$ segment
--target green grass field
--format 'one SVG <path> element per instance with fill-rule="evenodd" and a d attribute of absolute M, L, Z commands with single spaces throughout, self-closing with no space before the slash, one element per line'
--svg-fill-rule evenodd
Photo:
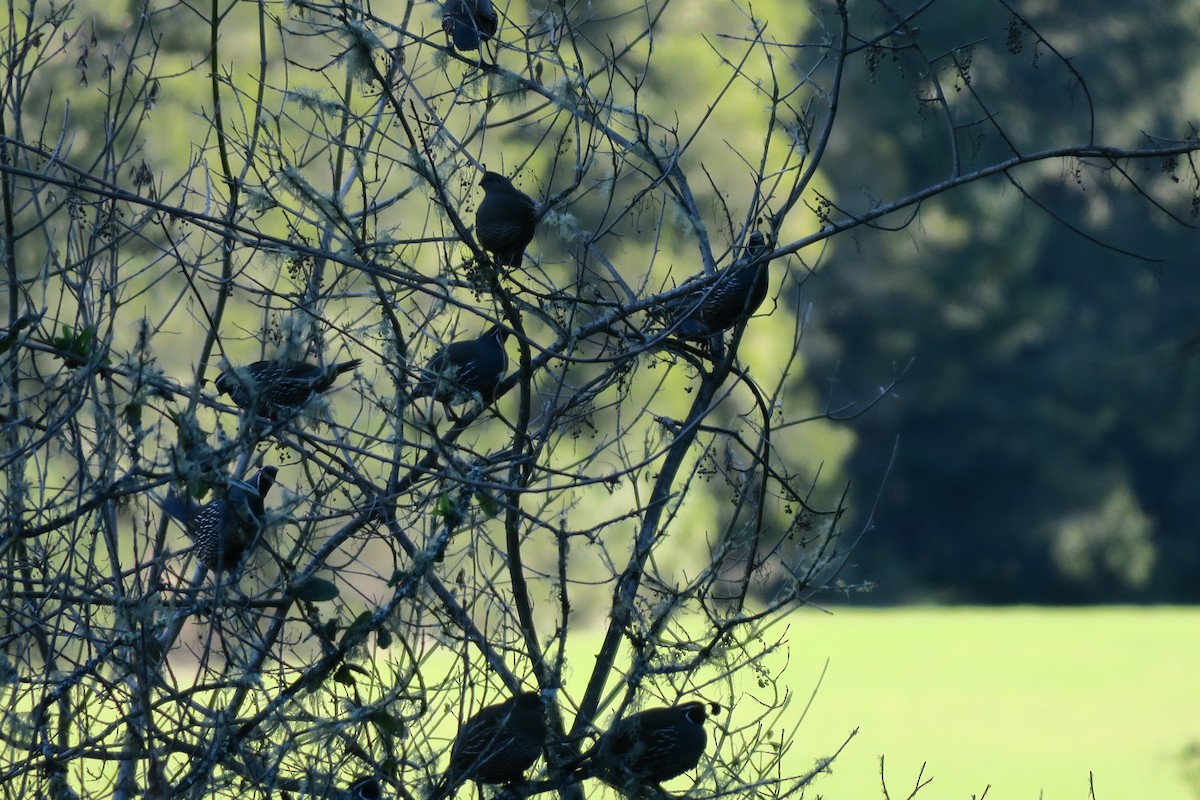
<path fill-rule="evenodd" d="M 861 729 L 829 774 L 817 780 L 809 797 L 849 800 L 883 797 L 879 776 L 879 755 L 886 756 L 887 785 L 891 798 L 907 798 L 924 762 L 932 783 L 917 796 L 925 800 L 967 799 L 985 794 L 989 800 L 1087 800 L 1089 772 L 1094 773 L 1096 800 L 1195 800 L 1199 796 L 1186 782 L 1181 754 L 1187 744 L 1200 742 L 1200 609 L 931 609 L 837 610 L 831 615 L 808 611 L 792 619 L 790 685 L 797 694 L 807 693 L 829 665 L 792 753 L 815 759 L 833 750 L 855 726 Z M 797 772 L 811 765 L 797 762 Z"/>
<path fill-rule="evenodd" d="M 878 757 L 886 756 L 888 794 L 892 800 L 908 799 L 922 767 L 932 782 L 917 794 L 917 800 L 967 800 L 984 796 L 991 800 L 1089 800 L 1089 773 L 1095 774 L 1095 800 L 1200 800 L 1186 780 L 1183 751 L 1200 740 L 1200 608 L 994 609 L 921 608 L 917 609 L 801 611 L 788 618 L 790 648 L 787 671 L 780 681 L 794 694 L 784 719 L 794 724 L 815 691 L 790 752 L 790 773 L 803 774 L 836 749 L 855 727 L 859 729 L 828 775 L 819 776 L 805 796 L 809 800 L 882 800 Z M 578 664 L 586 667 L 598 644 L 599 632 L 572 637 Z M 433 724 L 448 749 L 459 719 L 439 706 Z M 428 677 L 452 671 L 452 652 L 441 651 L 424 664 Z M 690 778 L 681 776 L 667 786 L 673 792 L 687 792 Z M 407 776 L 418 790 L 428 775 Z M 577 667 L 575 678 L 586 681 L 586 670 Z"/>

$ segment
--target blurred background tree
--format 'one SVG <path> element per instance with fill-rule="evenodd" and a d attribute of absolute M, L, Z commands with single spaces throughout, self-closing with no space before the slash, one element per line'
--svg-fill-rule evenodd
<path fill-rule="evenodd" d="M 872 546 L 856 555 L 859 575 L 879 580 L 877 592 L 855 598 L 870 603 L 921 600 L 980 603 L 1196 602 L 1200 551 L 1192 534 L 1197 498 L 1187 485 L 1196 465 L 1196 303 L 1200 290 L 1194 205 L 1173 207 L 1174 221 L 1143 202 L 1140 189 L 1195 181 L 1170 158 L 1097 172 L 1087 160 L 1047 163 L 944 195 L 925 204 L 914 221 L 894 216 L 888 230 L 860 230 L 833 249 L 820 279 L 809 283 L 821 348 L 812 348 L 811 373 L 828 379 L 831 398 L 852 399 L 903 372 L 903 385 L 872 412 L 851 422 L 858 442 L 847 467 L 862 501 L 891 453 L 878 442 L 900 437 L 893 475 L 876 511 L 882 527 Z M 854 211 L 946 178 L 951 169 L 944 121 L 914 86 L 941 72 L 954 104 L 973 108 L 964 96 L 982 95 L 1008 139 L 999 137 L 982 117 L 958 130 L 959 152 L 972 165 L 1074 139 L 1144 141 L 1155 131 L 1188 131 L 1178 111 L 1193 112 L 1198 27 L 1192 3 L 1165 3 L 1150 9 L 1049 2 L 1019 8 L 1028 15 L 1017 20 L 1002 3 L 966 2 L 922 18 L 919 46 L 897 37 L 850 64 L 839 113 L 841 126 L 823 165 L 839 202 Z M 955 77 L 950 62 L 970 63 L 970 81 Z M 1055 60 L 1051 46 L 1070 58 L 1069 66 Z"/>

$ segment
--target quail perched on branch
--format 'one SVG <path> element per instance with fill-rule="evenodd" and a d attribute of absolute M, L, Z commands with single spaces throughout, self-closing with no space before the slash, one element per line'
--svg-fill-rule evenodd
<path fill-rule="evenodd" d="M 658 784 L 693 769 L 703 755 L 707 741 L 704 723 L 708 715 L 709 703 L 693 701 L 674 706 L 649 709 L 621 719 L 600 737 L 582 768 L 584 777 L 595 776 L 618 788 L 631 790 L 647 784 Z M 714 714 L 721 708 L 714 702 L 711 707 Z"/>
<path fill-rule="evenodd" d="M 443 4 L 442 27 L 451 38 L 451 48 L 461 51 L 478 50 L 483 42 L 487 41 L 496 33 L 498 26 L 498 17 L 491 0 L 448 0 Z"/>
<path fill-rule="evenodd" d="M 508 358 L 504 344 L 510 332 L 497 323 L 477 339 L 457 341 L 446 346 L 434 355 L 412 392 L 414 398 L 431 396 L 446 405 L 466 403 L 478 394 L 486 404 L 493 402 L 500 382 L 508 366 Z"/>
<path fill-rule="evenodd" d="M 281 410 L 298 408 L 314 394 L 328 390 L 342 373 L 353 371 L 361 364 L 360 358 L 326 366 L 291 361 L 262 360 L 241 368 L 229 368 L 217 377 L 215 385 L 219 394 L 228 394 L 235 405 L 245 410 L 256 409 L 265 416 L 273 417 Z"/>
<path fill-rule="evenodd" d="M 541 696 L 536 692 L 524 692 L 503 702 L 485 707 L 464 723 L 453 744 L 447 771 L 428 799 L 437 800 L 452 795 L 464 781 L 471 780 L 480 784 L 514 783 L 522 780 L 525 773 L 540 757 L 548 731 Z"/>
<path fill-rule="evenodd" d="M 510 179 L 491 171 L 484 173 L 479 185 L 484 189 L 485 195 L 477 210 L 475 231 L 481 247 L 493 255 L 498 266 L 514 268 L 520 266 L 525 248 L 532 242 L 537 222 L 537 207 L 532 198 L 515 188 Z"/>
<path fill-rule="evenodd" d="M 749 237 L 744 257 L 718 274 L 712 282 L 672 302 L 667 310 L 675 320 L 675 334 L 684 338 L 703 338 L 722 332 L 751 317 L 765 299 L 769 280 L 768 259 L 764 258 L 771 251 L 766 238 L 761 232 L 755 231 Z"/>
<path fill-rule="evenodd" d="M 278 470 L 276 466 L 263 466 L 249 482 L 230 478 L 225 494 L 197 507 L 192 498 L 170 493 L 162 504 L 163 510 L 170 516 L 180 522 L 193 542 L 198 561 L 213 573 L 235 569 L 245 550 L 261 532 L 265 523 L 264 499 L 274 483 Z"/>

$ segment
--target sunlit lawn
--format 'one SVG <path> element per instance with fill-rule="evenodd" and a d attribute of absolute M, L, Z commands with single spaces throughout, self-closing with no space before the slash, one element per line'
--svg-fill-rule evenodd
<path fill-rule="evenodd" d="M 789 682 L 796 692 L 816 683 L 828 658 L 828 667 L 794 751 L 798 770 L 835 747 L 855 727 L 861 729 L 829 775 L 818 780 L 812 791 L 831 800 L 881 798 L 878 757 L 885 754 L 888 790 L 892 798 L 907 798 L 923 762 L 933 782 L 917 797 L 938 800 L 986 795 L 990 800 L 1086 800 L 1089 771 L 1095 775 L 1096 800 L 1196 800 L 1184 779 L 1180 753 L 1189 742 L 1200 741 L 1200 609 L 1108 609 L 1070 610 L 1021 608 L 1008 610 L 959 609 L 837 610 L 830 616 L 812 611 L 798 616 L 791 627 L 792 655 Z"/>
<path fill-rule="evenodd" d="M 1200 608 L 1050 610 L 1022 608 L 1006 610 L 956 609 L 837 610 L 830 614 L 807 609 L 789 619 L 790 665 L 781 682 L 794 693 L 790 714 L 794 721 L 816 690 L 790 753 L 792 774 L 806 773 L 818 759 L 833 752 L 854 728 L 860 729 L 828 774 L 818 778 L 806 796 L 809 800 L 877 800 L 884 797 L 879 778 L 879 755 L 885 755 L 889 796 L 895 800 L 907 799 L 923 765 L 932 783 L 917 795 L 918 800 L 965 800 L 985 794 L 991 800 L 1089 800 L 1089 772 L 1095 777 L 1096 800 L 1200 800 L 1185 780 L 1182 753 L 1189 744 L 1200 743 Z M 595 651 L 599 640 L 583 632 L 572 641 L 582 665 Z M 456 724 L 452 714 L 433 724 L 450 740 Z M 669 784 L 673 792 L 687 791 L 686 776 Z M 439 671 L 436 657 L 425 665 L 432 675 Z"/>

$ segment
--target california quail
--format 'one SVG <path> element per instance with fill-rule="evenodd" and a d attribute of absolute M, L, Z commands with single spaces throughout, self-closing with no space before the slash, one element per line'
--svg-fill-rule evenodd
<path fill-rule="evenodd" d="M 484 173 L 479 185 L 484 189 L 485 194 L 477 210 L 475 231 L 481 247 L 493 255 L 500 267 L 520 267 L 525 248 L 532 242 L 537 222 L 537 206 L 531 198 L 514 187 L 510 179 L 491 171 Z"/>
<path fill-rule="evenodd" d="M 482 784 L 514 783 L 523 779 L 525 773 L 540 757 L 548 731 L 540 693 L 524 692 L 503 702 L 485 707 L 469 719 L 461 728 L 453 744 L 447 771 L 430 796 L 430 800 L 451 796 L 464 781 L 469 780 Z"/>
<path fill-rule="evenodd" d="M 181 523 L 192 540 L 198 561 L 210 571 L 217 572 L 235 569 L 245 550 L 260 533 L 265 523 L 264 499 L 274 483 L 278 470 L 276 466 L 263 466 L 250 482 L 230 478 L 225 494 L 199 507 L 189 498 L 170 493 L 161 506 L 167 514 Z"/>
<path fill-rule="evenodd" d="M 741 260 L 724 270 L 709 284 L 672 302 L 668 311 L 676 318 L 675 335 L 685 338 L 703 338 L 722 332 L 751 317 L 765 299 L 769 280 L 768 260 L 764 258 L 770 251 L 766 238 L 761 232 L 754 231 L 749 238 L 745 255 Z"/>
<path fill-rule="evenodd" d="M 327 391 L 342 373 L 353 371 L 362 363 L 360 359 L 352 360 L 327 366 L 320 366 L 301 362 L 265 360 L 255 362 L 243 368 L 229 368 L 217 377 L 215 385 L 219 394 L 228 394 L 235 405 L 245 410 L 258 409 L 264 416 L 273 417 L 279 410 L 300 407 L 312 394 Z"/>
<path fill-rule="evenodd" d="M 430 396 L 447 405 L 467 402 L 478 394 L 486 404 L 494 401 L 498 386 L 508 366 L 508 358 L 504 345 L 509 332 L 498 323 L 478 338 L 454 342 L 443 348 L 433 356 L 412 392 L 414 398 Z"/>
<path fill-rule="evenodd" d="M 635 788 L 640 785 L 660 783 L 693 769 L 703 755 L 707 741 L 704 723 L 708 715 L 709 703 L 694 701 L 671 707 L 653 708 L 625 717 L 601 736 L 592 750 L 591 765 L 584 768 L 585 776 L 594 775 L 617 788 Z M 719 705 L 712 704 L 713 712 L 719 710 Z"/>
<path fill-rule="evenodd" d="M 443 5 L 442 26 L 451 39 L 451 47 L 460 51 L 478 50 L 483 42 L 488 40 L 496 33 L 498 26 L 498 17 L 491 0 L 448 0 Z"/>

